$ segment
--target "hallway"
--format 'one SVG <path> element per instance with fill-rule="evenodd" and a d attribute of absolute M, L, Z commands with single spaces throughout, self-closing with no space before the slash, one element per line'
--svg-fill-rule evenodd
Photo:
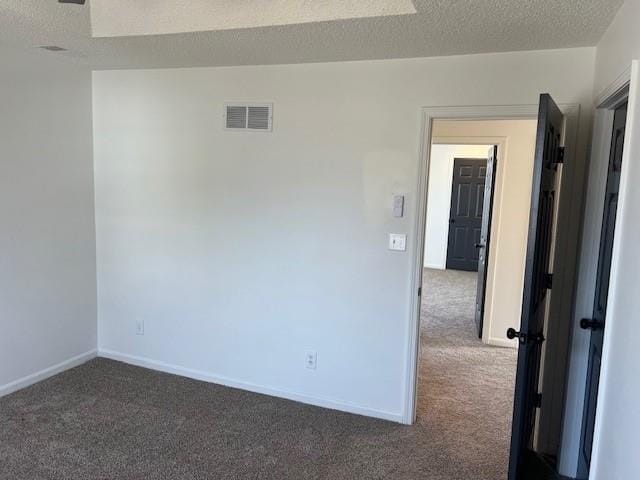
<path fill-rule="evenodd" d="M 482 480 L 505 479 L 508 458 L 517 350 L 487 346 L 477 338 L 473 316 L 477 274 L 473 272 L 425 269 L 423 281 L 423 301 L 421 309 L 421 349 L 418 392 L 418 422 L 443 443 L 442 448 L 459 457 L 460 467 L 469 472 L 475 464 L 478 472 L 483 472 Z"/>

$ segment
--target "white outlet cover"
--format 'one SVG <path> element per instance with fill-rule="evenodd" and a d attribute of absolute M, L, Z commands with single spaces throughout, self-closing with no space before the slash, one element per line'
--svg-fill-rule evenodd
<path fill-rule="evenodd" d="M 139 318 L 137 319 L 136 320 L 136 335 L 144 335 L 144 320 Z"/>
<path fill-rule="evenodd" d="M 315 370 L 317 367 L 317 353 L 313 351 L 309 351 L 306 353 L 305 364 L 306 368 Z"/>

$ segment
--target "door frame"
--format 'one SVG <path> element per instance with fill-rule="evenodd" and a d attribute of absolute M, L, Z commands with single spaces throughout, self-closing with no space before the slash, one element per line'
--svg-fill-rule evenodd
<path fill-rule="evenodd" d="M 407 352 L 405 370 L 405 382 L 403 424 L 413 424 L 416 418 L 418 370 L 419 354 L 421 290 L 424 257 L 428 178 L 432 137 L 432 125 L 434 120 L 495 120 L 536 119 L 538 112 L 538 104 L 524 105 L 422 107 L 421 112 L 419 155 L 416 194 L 416 212 L 411 253 L 412 268 L 409 293 L 410 313 Z M 569 226 L 558 239 L 556 260 L 572 256 L 563 254 L 569 238 L 578 236 L 580 215 L 572 217 L 574 210 L 582 208 L 582 183 L 577 181 L 577 175 L 566 175 L 567 179 L 562 185 L 560 198 L 572 200 L 568 202 L 561 202 L 558 220 L 560 224 Z M 578 104 L 561 104 L 558 105 L 566 119 L 565 130 L 566 164 L 574 165 L 580 108 Z M 560 302 L 569 292 L 569 300 L 572 304 L 575 267 L 575 262 L 558 262 L 554 265 L 555 283 L 554 289 L 561 293 L 556 295 L 561 306 L 564 302 Z M 567 335 L 567 342 L 561 350 L 557 360 L 565 366 L 569 344 Z M 561 382 L 556 379 L 557 388 L 564 389 L 564 374 Z M 569 316 L 565 330 L 569 330 L 571 320 Z"/>

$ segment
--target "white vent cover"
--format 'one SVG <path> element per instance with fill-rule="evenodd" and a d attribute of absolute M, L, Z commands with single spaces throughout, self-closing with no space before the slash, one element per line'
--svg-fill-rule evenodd
<path fill-rule="evenodd" d="M 247 104 L 235 103 L 225 103 L 224 120 L 224 129 L 229 130 L 272 131 L 273 109 L 273 104 L 265 103 L 258 104 L 256 103 Z"/>

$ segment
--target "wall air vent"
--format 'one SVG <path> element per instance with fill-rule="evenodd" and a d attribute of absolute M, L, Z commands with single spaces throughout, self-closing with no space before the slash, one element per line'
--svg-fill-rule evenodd
<path fill-rule="evenodd" d="M 268 103 L 253 103 L 249 104 L 235 103 L 226 103 L 224 113 L 224 128 L 227 130 L 236 130 L 263 131 L 268 132 L 272 131 L 273 113 L 273 105 Z"/>

